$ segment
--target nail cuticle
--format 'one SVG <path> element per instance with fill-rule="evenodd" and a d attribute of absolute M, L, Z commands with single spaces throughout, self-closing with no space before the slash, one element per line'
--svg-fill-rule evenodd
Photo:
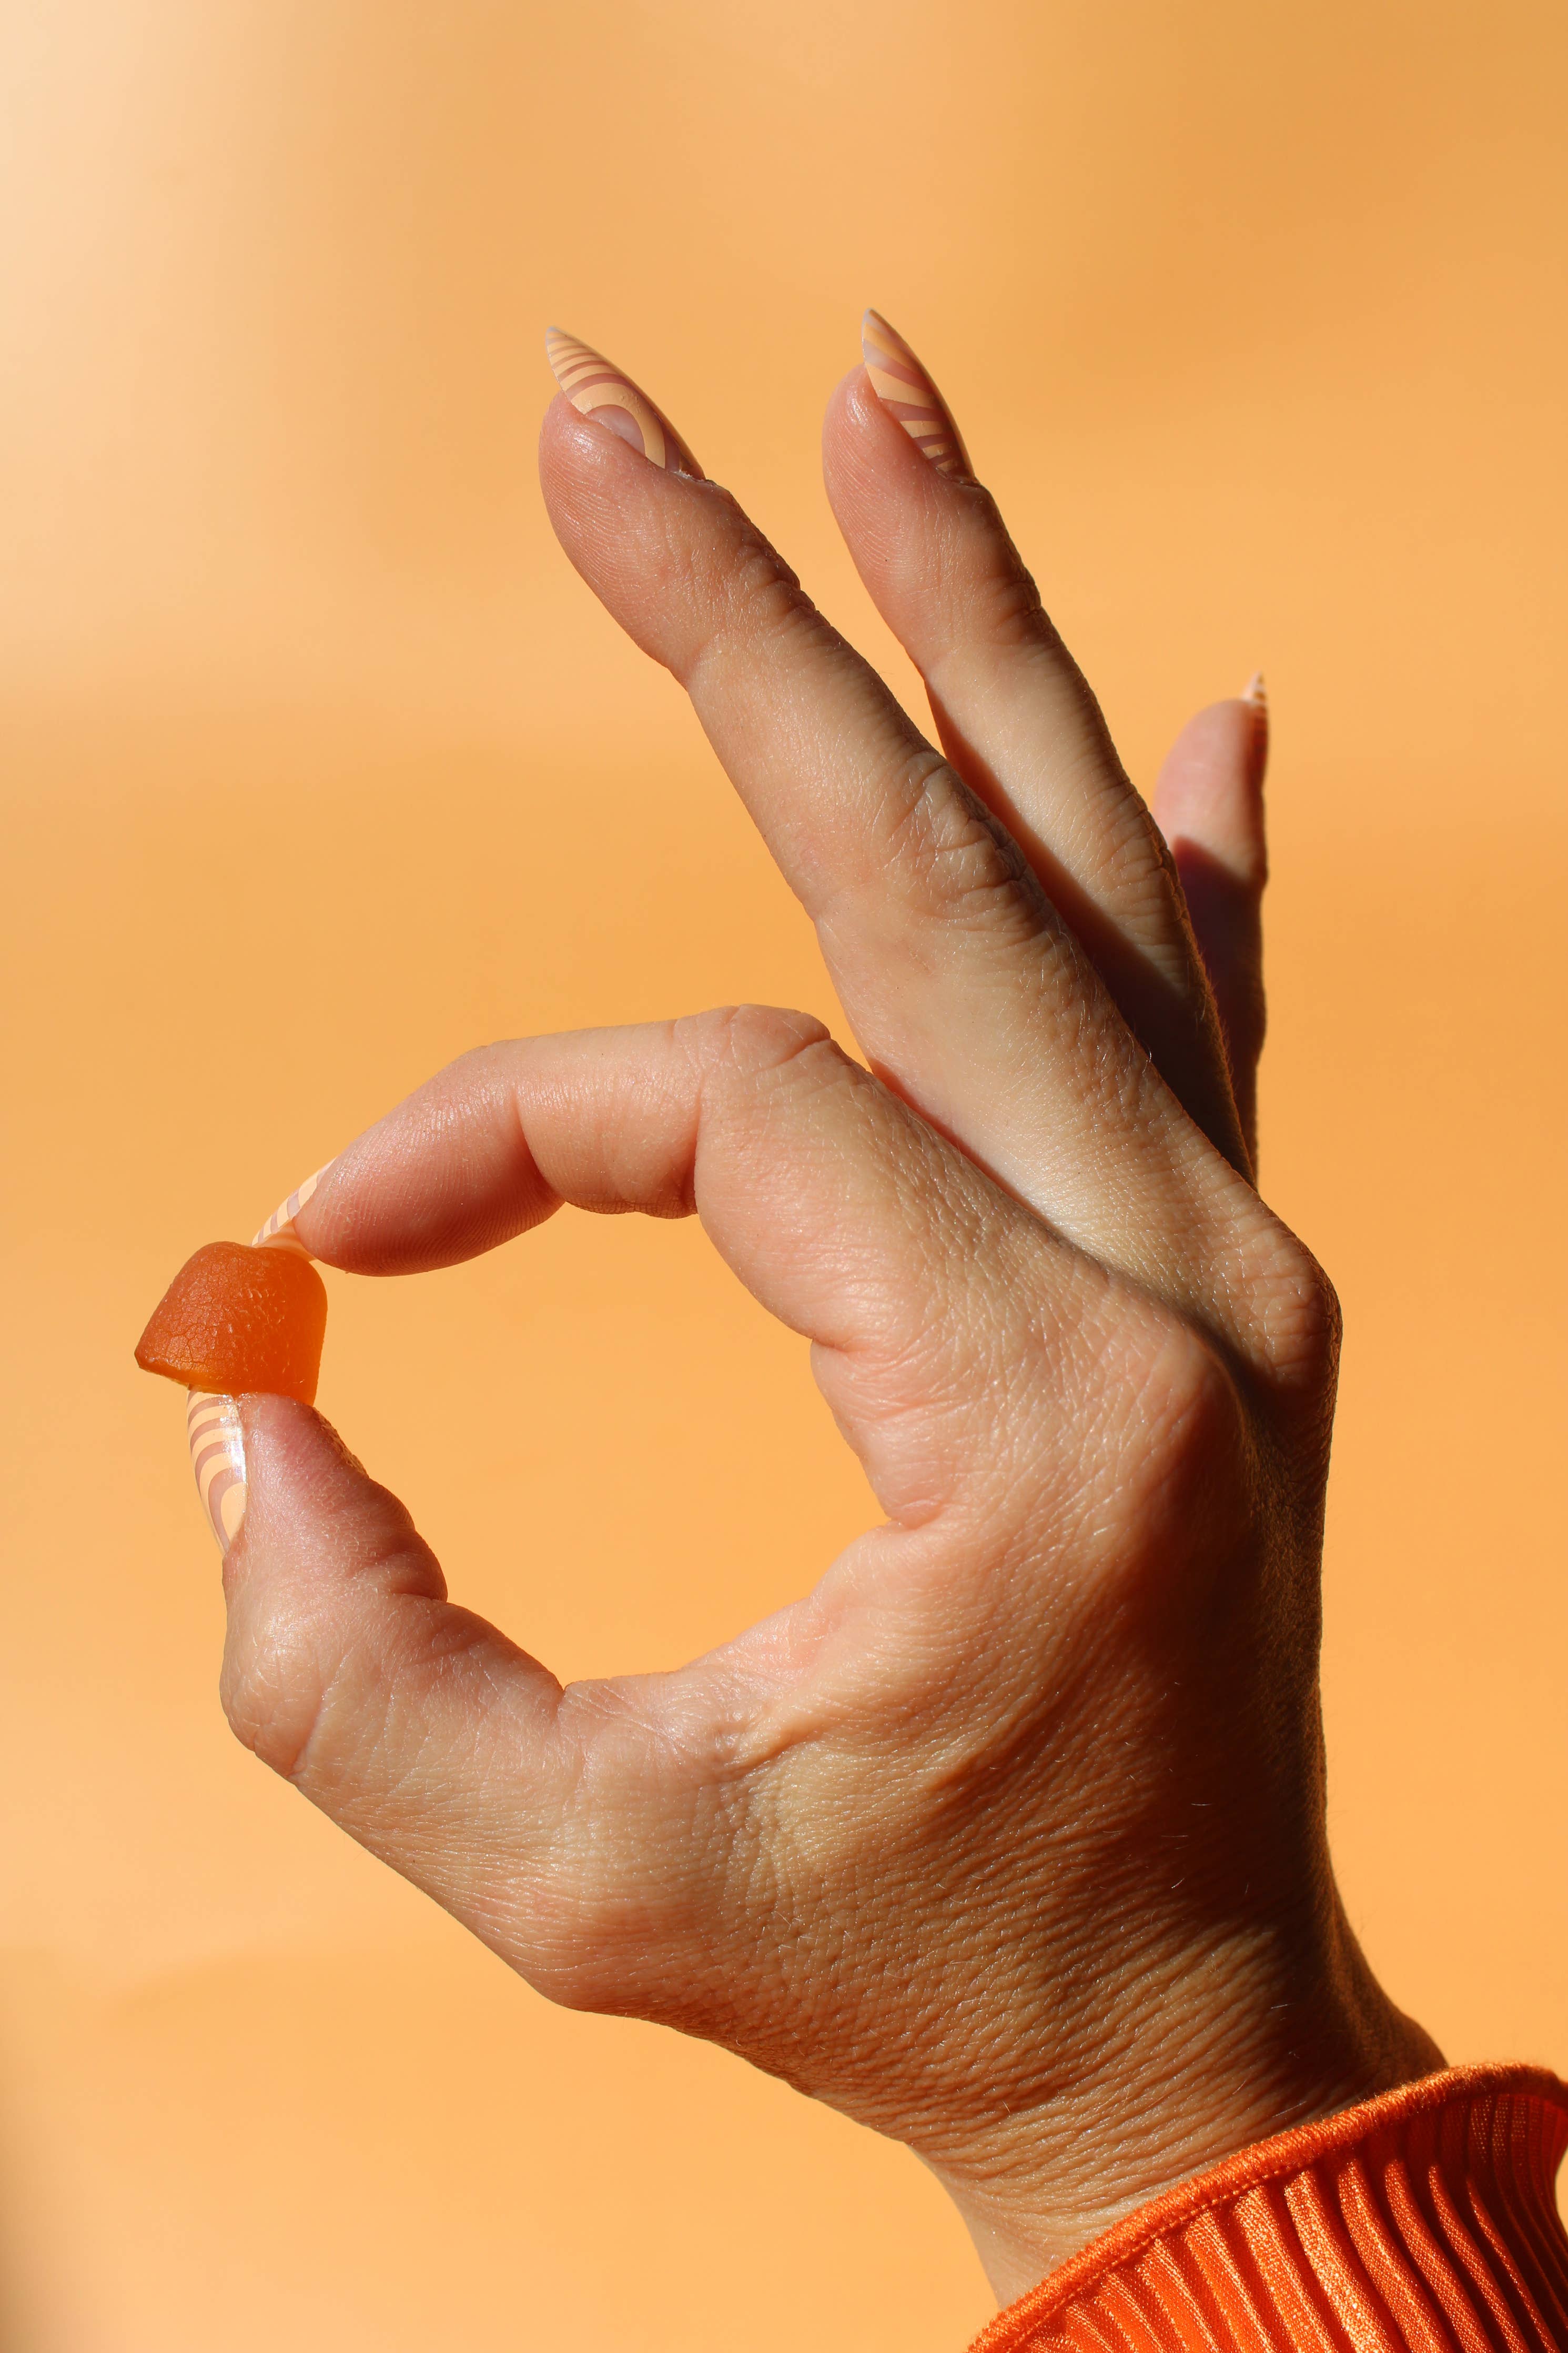
<path fill-rule="evenodd" d="M 663 412 L 626 374 L 582 341 L 552 327 L 546 331 L 546 354 L 562 391 L 582 416 L 614 434 L 659 469 L 705 480 L 701 466 Z"/>

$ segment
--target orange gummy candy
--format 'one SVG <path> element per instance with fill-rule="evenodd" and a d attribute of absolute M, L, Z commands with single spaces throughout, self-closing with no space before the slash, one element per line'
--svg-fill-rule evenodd
<path fill-rule="evenodd" d="M 193 1388 L 235 1395 L 258 1392 L 289 1396 L 309 1406 L 315 1399 L 327 1314 L 326 1288 L 311 1261 L 293 1250 L 219 1241 L 201 1248 L 181 1269 L 155 1310 L 134 1352 L 139 1366 Z"/>

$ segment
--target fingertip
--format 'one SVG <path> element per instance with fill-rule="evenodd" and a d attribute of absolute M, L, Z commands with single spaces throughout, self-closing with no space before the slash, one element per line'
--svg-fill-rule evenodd
<path fill-rule="evenodd" d="M 848 430 L 862 431 L 878 420 L 886 420 L 886 412 L 873 392 L 863 363 L 857 362 L 836 384 L 828 398 L 825 422 L 827 428 L 837 426 Z"/>
<path fill-rule="evenodd" d="M 823 438 L 825 469 L 836 506 L 844 492 L 862 494 L 873 486 L 882 496 L 893 485 L 905 493 L 933 494 L 942 483 L 968 478 L 941 471 L 922 452 L 902 423 L 876 391 L 864 362 L 852 367 L 832 390 L 825 415 Z"/>
<path fill-rule="evenodd" d="M 1179 733 L 1171 750 L 1173 760 L 1179 754 L 1196 755 L 1211 765 L 1222 764 L 1237 769 L 1245 767 L 1257 728 L 1260 708 L 1245 695 L 1218 701 L 1196 712 Z"/>
<path fill-rule="evenodd" d="M 537 455 L 540 481 L 547 511 L 560 534 L 562 518 L 584 503 L 614 498 L 616 479 L 633 454 L 624 441 L 579 412 L 563 394 L 556 393 L 542 417 Z"/>
<path fill-rule="evenodd" d="M 1152 804 L 1157 825 L 1173 849 L 1179 838 L 1189 838 L 1212 849 L 1239 873 L 1260 887 L 1266 877 L 1263 786 L 1268 751 L 1267 712 L 1245 695 L 1213 703 L 1193 715 L 1177 736 L 1162 768 Z"/>
<path fill-rule="evenodd" d="M 324 1415 L 290 1398 L 249 1394 L 238 1400 L 247 1468 L 247 1498 L 242 1528 L 225 1563 L 232 1581 L 253 1576 L 261 1563 L 274 1575 L 304 1576 L 317 1590 L 371 1564 L 412 1550 L 428 1559 L 404 1504 L 374 1479 Z"/>
<path fill-rule="evenodd" d="M 257 1239 L 273 1247 L 285 1243 L 314 1260 L 329 1264 L 339 1263 L 346 1202 L 352 1192 L 353 1171 L 359 1138 L 330 1160 L 281 1204 Z M 345 1189 L 344 1176 L 351 1178 Z"/>
<path fill-rule="evenodd" d="M 564 394 L 558 394 L 547 407 L 542 421 L 537 454 L 541 491 L 551 524 L 570 561 L 598 592 L 597 572 L 606 566 L 613 572 L 623 566 L 651 519 L 665 512 L 661 501 L 671 485 L 700 483 L 705 480 L 699 469 L 654 465 L 598 415 L 584 415 Z"/>
<path fill-rule="evenodd" d="M 253 1392 L 238 1399 L 248 1461 L 297 1483 L 366 1477 L 363 1468 L 334 1428 L 316 1408 L 282 1396 Z"/>
<path fill-rule="evenodd" d="M 972 479 L 938 470 L 877 393 L 863 364 L 851 369 L 835 388 L 825 414 L 822 449 L 824 480 L 831 509 L 861 577 L 889 626 L 910 651 L 939 611 L 943 640 L 951 632 L 952 602 L 965 603 L 968 574 L 996 562 L 999 521 L 984 492 L 979 512 Z"/>
<path fill-rule="evenodd" d="M 908 439 L 875 396 L 863 364 L 857 364 L 834 387 L 825 411 L 822 443 L 825 479 L 835 511 L 862 504 L 873 488 L 886 485 L 889 465 L 897 467 L 905 453 L 912 454 Z"/>

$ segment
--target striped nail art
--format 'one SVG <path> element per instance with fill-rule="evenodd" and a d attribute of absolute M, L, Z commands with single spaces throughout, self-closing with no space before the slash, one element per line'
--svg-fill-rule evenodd
<path fill-rule="evenodd" d="M 1263 673 L 1258 670 L 1250 680 L 1241 699 L 1252 714 L 1251 733 L 1254 761 L 1258 764 L 1259 778 L 1268 757 L 1270 737 L 1270 714 Z"/>
<path fill-rule="evenodd" d="M 630 379 L 588 345 L 552 326 L 545 334 L 549 362 L 562 390 L 582 414 L 594 417 L 660 468 L 704 480 L 702 468 L 663 414 Z"/>
<path fill-rule="evenodd" d="M 868 309 L 862 317 L 861 334 L 863 358 L 874 391 L 939 472 L 948 476 L 973 479 L 969 459 L 953 417 L 931 378 L 908 344 L 874 309 Z"/>
<path fill-rule="evenodd" d="M 244 1516 L 247 1496 L 246 1470 L 238 1400 L 224 1395 L 192 1390 L 188 1395 L 187 1432 L 192 1461 L 202 1505 L 222 1551 L 226 1556 L 238 1532 Z"/>
<path fill-rule="evenodd" d="M 266 1244 L 294 1250 L 301 1255 L 310 1256 L 293 1230 L 293 1219 L 310 1199 L 333 1162 L 330 1161 L 310 1176 L 279 1206 L 253 1238 L 252 1248 Z"/>

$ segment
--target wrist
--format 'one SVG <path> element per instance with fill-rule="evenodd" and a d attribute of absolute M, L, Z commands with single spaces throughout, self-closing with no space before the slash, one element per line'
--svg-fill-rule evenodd
<path fill-rule="evenodd" d="M 1298 2353 L 1304 2345 L 1490 2342 L 1499 2316 L 1514 2315 L 1504 2332 L 1513 2343 L 1558 2347 L 1568 2306 L 1568 2242 L 1557 2213 L 1552 2184 L 1568 2141 L 1568 2086 L 1540 2067 L 1492 2064 L 1442 2070 L 1305 2126 L 1249 2146 L 1120 2221 L 998 2315 L 971 2353 L 1047 2353 L 1047 2348 L 1220 2343 Z"/>
<path fill-rule="evenodd" d="M 962 2213 L 999 2301 L 1009 2302 L 1133 2211 L 1257 2143 L 1327 2117 L 1444 2067 L 1443 2053 L 1424 2029 L 1400 2012 L 1373 1978 L 1346 1927 L 1333 1967 L 1290 1987 L 1267 1956 L 1220 1955 L 1168 1983 L 1145 1976 L 1135 2017 L 1107 2020 L 1096 2060 L 1072 2083 L 1027 2111 L 1002 2116 L 956 2147 L 922 2152 Z"/>

